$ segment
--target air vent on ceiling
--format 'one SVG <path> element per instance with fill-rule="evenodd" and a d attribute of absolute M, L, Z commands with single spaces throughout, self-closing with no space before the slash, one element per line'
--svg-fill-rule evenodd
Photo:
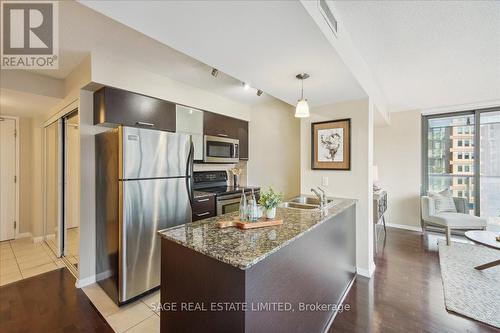
<path fill-rule="evenodd" d="M 334 34 L 335 38 L 337 35 L 338 23 L 329 6 L 326 0 L 319 0 L 318 2 L 318 6 L 321 13 L 327 23 Z"/>

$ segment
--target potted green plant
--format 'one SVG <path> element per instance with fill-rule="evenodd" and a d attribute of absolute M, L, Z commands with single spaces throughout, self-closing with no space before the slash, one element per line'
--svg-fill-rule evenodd
<path fill-rule="evenodd" d="M 259 204 L 264 207 L 266 211 L 266 215 L 267 219 L 274 219 L 276 215 L 276 208 L 282 200 L 283 198 L 283 193 L 277 192 L 276 192 L 270 187 L 268 191 L 264 191 L 260 193 L 260 195 Z"/>

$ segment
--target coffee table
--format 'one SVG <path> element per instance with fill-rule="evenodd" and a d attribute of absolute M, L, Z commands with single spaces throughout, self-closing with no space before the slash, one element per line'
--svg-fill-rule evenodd
<path fill-rule="evenodd" d="M 489 231 L 483 231 L 476 230 L 470 231 L 465 232 L 465 237 L 477 243 L 500 251 L 500 242 L 496 241 L 496 237 L 500 235 L 500 233 L 497 233 Z M 486 263 L 474 268 L 478 270 L 482 270 L 500 265 L 500 259 L 492 262 Z"/>

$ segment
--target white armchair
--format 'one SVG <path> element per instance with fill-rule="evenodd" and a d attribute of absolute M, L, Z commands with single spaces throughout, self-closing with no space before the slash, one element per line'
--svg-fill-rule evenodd
<path fill-rule="evenodd" d="M 486 229 L 487 221 L 485 218 L 469 215 L 468 208 L 468 203 L 466 198 L 461 198 L 455 197 L 453 198 L 457 211 L 458 212 L 443 212 L 435 213 L 434 199 L 428 196 L 421 196 L 421 214 L 422 228 L 425 233 L 427 224 L 444 228 L 446 233 L 446 237 L 447 245 L 450 245 L 451 231 L 453 229 L 469 230 L 474 229 Z"/>

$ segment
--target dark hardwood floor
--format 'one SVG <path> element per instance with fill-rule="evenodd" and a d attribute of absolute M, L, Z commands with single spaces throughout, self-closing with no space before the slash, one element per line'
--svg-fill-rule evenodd
<path fill-rule="evenodd" d="M 373 278 L 369 279 L 358 277 L 343 304 L 350 304 L 351 310 L 338 314 L 329 331 L 330 333 L 339 332 L 440 332 L 500 332 L 500 330 L 479 322 L 446 311 L 444 301 L 437 246 L 437 234 L 429 234 L 425 239 L 420 233 L 392 228 L 387 228 L 387 236 L 385 241 L 381 238 L 376 264 L 377 268 Z"/>
<path fill-rule="evenodd" d="M 75 287 L 75 279 L 66 268 L 62 268 L 0 287 L 0 333 L 20 332 L 114 332 L 94 307 L 82 290 Z"/>

